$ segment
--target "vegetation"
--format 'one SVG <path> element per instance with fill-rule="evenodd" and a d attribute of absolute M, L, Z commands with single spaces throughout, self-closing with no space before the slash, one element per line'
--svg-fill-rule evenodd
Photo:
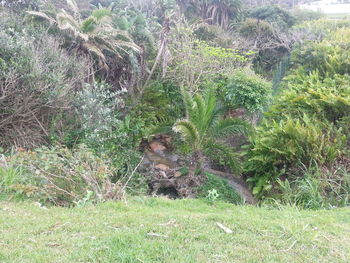
<path fill-rule="evenodd" d="M 286 177 L 295 182 L 294 194 L 299 195 L 301 190 L 299 184 L 306 182 L 299 177 L 305 176 L 308 182 L 318 185 L 319 206 L 335 205 L 345 203 L 343 198 L 331 198 L 325 202 L 323 194 L 327 196 L 329 191 L 338 196 L 348 195 L 347 179 L 349 175 L 348 170 L 348 162 L 349 152 L 347 123 L 344 127 L 344 121 L 348 120 L 350 105 L 349 96 L 347 63 L 339 57 L 347 57 L 347 48 L 341 44 L 347 37 L 347 29 L 341 29 L 331 33 L 325 39 L 318 42 L 310 42 L 302 48 L 293 50 L 292 61 L 295 67 L 286 78 L 285 85 L 289 88 L 280 94 L 274 104 L 266 114 L 266 120 L 258 130 L 257 135 L 253 142 L 246 165 L 247 172 L 257 174 L 249 179 L 255 185 L 254 190 L 256 194 L 261 194 L 265 191 L 271 191 L 277 178 Z M 331 41 L 334 45 L 330 49 L 323 44 Z M 331 182 L 335 180 L 339 183 L 340 188 L 335 187 Z M 342 56 L 337 55 L 338 49 L 342 49 Z M 310 171 L 305 174 L 305 166 Z M 338 169 L 344 173 L 337 173 Z M 293 192 L 293 187 L 289 190 Z M 343 35 L 340 39 L 339 34 Z M 324 179 L 325 183 L 321 183 Z"/>
<path fill-rule="evenodd" d="M 295 4 L 310 1 L 272 0 L 267 1 L 215 0 L 23 0 L 19 1 L 1 0 L 0 5 L 0 195 L 2 207 L 0 221 L 0 262 L 62 262 L 89 261 L 117 262 L 272 262 L 300 261 L 307 262 L 348 262 L 347 216 L 348 210 L 338 208 L 350 205 L 350 19 L 327 19 L 323 14 L 296 9 Z M 163 199 L 148 198 L 143 195 L 203 199 L 167 201 Z M 155 225 L 157 219 L 170 222 L 166 227 Z M 120 232 L 121 236 L 110 236 L 111 230 Z M 220 202 L 227 202 L 242 206 L 233 207 Z M 265 207 L 244 207 L 245 203 Z M 246 232 L 248 223 L 254 228 Z"/>
<path fill-rule="evenodd" d="M 349 255 L 349 210 L 345 208 L 326 211 L 304 211 L 289 207 L 278 210 L 248 206 L 235 206 L 218 202 L 213 206 L 199 200 L 170 200 L 138 197 L 130 200 L 126 203 L 105 203 L 95 207 L 90 205 L 71 209 L 54 207 L 47 210 L 27 202 L 21 203 L 1 202 L 0 218 L 1 232 L 0 259 L 4 262 L 25 262 L 29 263 L 54 262 L 98 261 L 109 262 L 136 262 L 140 260 L 144 262 L 229 262 L 232 258 L 237 262 L 273 261 L 278 262 L 347 262 Z M 232 230 L 233 234 L 228 234 L 218 227 L 217 222 Z M 246 253 L 253 250 L 257 253 Z"/>
<path fill-rule="evenodd" d="M 239 171 L 239 165 L 237 162 L 235 153 L 228 147 L 224 144 L 219 142 L 216 138 L 232 134 L 243 133 L 248 130 L 248 124 L 237 118 L 222 119 L 221 113 L 223 109 L 218 106 L 216 97 L 213 89 L 210 89 L 205 92 L 203 96 L 197 94 L 194 98 L 184 91 L 183 94 L 186 111 L 186 119 L 178 120 L 174 125 L 173 130 L 180 133 L 184 140 L 191 146 L 194 157 L 193 163 L 195 164 L 190 169 L 189 175 L 193 176 L 198 168 L 201 169 L 203 164 L 203 154 L 206 152 L 215 151 L 224 155 L 225 155 L 228 160 L 231 169 L 235 171 Z"/>
<path fill-rule="evenodd" d="M 252 113 L 261 112 L 268 104 L 270 98 L 271 90 L 271 84 L 257 74 L 247 68 L 246 70 L 239 70 L 234 73 L 234 75 L 227 80 L 227 84 L 223 86 L 220 90 L 222 94 L 225 105 L 233 109 L 239 108 L 243 108 Z"/>
<path fill-rule="evenodd" d="M 218 200 L 223 201 L 235 204 L 243 204 L 245 200 L 242 200 L 242 197 L 238 195 L 235 191 L 232 191 L 232 187 L 228 184 L 227 180 L 221 178 L 215 175 L 210 174 L 206 174 L 207 178 L 207 180 L 205 184 L 203 184 L 200 188 L 200 192 L 198 196 L 198 197 L 202 198 L 212 204 L 215 204 Z"/>

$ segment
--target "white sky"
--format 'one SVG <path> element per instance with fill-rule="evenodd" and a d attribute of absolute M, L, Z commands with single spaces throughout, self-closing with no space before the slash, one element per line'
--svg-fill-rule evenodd
<path fill-rule="evenodd" d="M 349 13 L 350 15 L 350 4 L 337 4 L 335 0 L 320 0 L 322 1 L 313 2 L 310 4 L 308 4 L 300 5 L 301 8 L 303 8 L 315 11 L 322 11 L 323 13 L 330 14 L 344 14 Z"/>

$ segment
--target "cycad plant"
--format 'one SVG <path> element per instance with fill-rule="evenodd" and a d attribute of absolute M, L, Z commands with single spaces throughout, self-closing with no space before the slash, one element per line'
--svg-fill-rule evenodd
<path fill-rule="evenodd" d="M 198 169 L 202 169 L 203 167 L 204 156 L 209 153 L 216 153 L 219 155 L 226 157 L 231 169 L 236 172 L 240 170 L 240 166 L 237 159 L 237 155 L 230 146 L 226 145 L 222 139 L 229 135 L 246 133 L 249 129 L 249 124 L 242 119 L 234 118 L 223 118 L 223 109 L 217 101 L 216 95 L 214 89 L 208 89 L 201 94 L 197 94 L 192 97 L 188 92 L 183 91 L 183 97 L 186 110 L 186 118 L 177 121 L 173 126 L 173 130 L 180 133 L 185 142 L 191 146 L 193 154 L 193 161 L 189 171 L 189 175 L 193 176 Z"/>
<path fill-rule="evenodd" d="M 74 0 L 67 0 L 68 5 L 71 9 L 72 15 L 62 9 L 59 13 L 54 16 L 51 16 L 43 12 L 31 11 L 26 12 L 31 16 L 48 22 L 51 27 L 55 27 L 63 36 L 65 40 L 65 46 L 69 48 L 70 51 L 74 51 L 79 54 L 84 54 L 90 56 L 96 63 L 98 71 L 99 70 L 109 71 L 108 58 L 112 58 L 114 62 L 133 51 L 138 53 L 141 49 L 136 45 L 126 31 L 116 29 L 113 25 L 111 17 L 112 15 L 111 8 L 101 8 L 94 10 L 90 16 L 82 21 L 76 4 Z"/>

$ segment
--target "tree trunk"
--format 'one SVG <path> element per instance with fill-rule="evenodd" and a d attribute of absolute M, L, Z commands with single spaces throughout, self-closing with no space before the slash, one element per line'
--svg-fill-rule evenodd
<path fill-rule="evenodd" d="M 189 171 L 188 176 L 192 177 L 195 176 L 196 172 L 198 169 L 202 170 L 203 168 L 203 159 L 204 159 L 203 155 L 201 151 L 197 151 L 193 153 L 193 155 L 190 167 L 189 166 Z"/>

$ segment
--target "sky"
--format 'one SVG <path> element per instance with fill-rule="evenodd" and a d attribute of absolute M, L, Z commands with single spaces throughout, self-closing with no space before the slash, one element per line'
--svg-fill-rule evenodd
<path fill-rule="evenodd" d="M 323 13 L 330 14 L 346 14 L 346 13 L 350 14 L 350 3 L 348 4 L 338 4 L 336 0 L 320 0 L 322 1 L 313 2 L 310 4 L 306 4 L 299 6 L 302 8 L 311 10 L 316 11 L 322 11 Z"/>

